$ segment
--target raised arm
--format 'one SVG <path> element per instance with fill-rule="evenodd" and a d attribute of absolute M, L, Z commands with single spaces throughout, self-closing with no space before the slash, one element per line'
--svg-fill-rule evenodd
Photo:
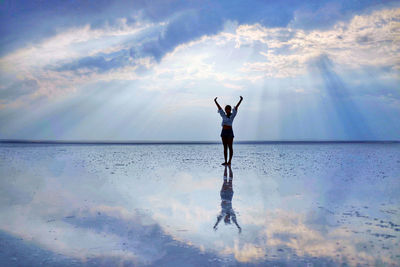
<path fill-rule="evenodd" d="M 217 101 L 217 97 L 215 97 L 214 101 L 218 108 L 218 109 L 222 109 L 220 105 L 219 105 Z"/>
<path fill-rule="evenodd" d="M 242 230 L 238 223 L 237 222 L 235 214 L 233 212 L 232 216 L 232 220 L 237 227 L 239 231 L 239 233 L 241 233 L 241 229 Z"/>
<path fill-rule="evenodd" d="M 217 218 L 217 220 L 214 226 L 213 227 L 214 230 L 217 230 L 217 226 L 222 218 L 223 216 L 221 213 Z"/>
<path fill-rule="evenodd" d="M 240 95 L 240 100 L 239 101 L 235 107 L 236 111 L 237 110 L 243 99 L 242 95 L 241 97 Z"/>

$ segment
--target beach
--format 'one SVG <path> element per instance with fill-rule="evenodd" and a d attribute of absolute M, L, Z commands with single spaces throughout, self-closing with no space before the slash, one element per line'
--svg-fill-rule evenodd
<path fill-rule="evenodd" d="M 157 144 L 129 145 L 61 144 L 0 144 L 0 245 L 0 265 L 30 266 L 35 265 L 59 266 L 158 265 L 168 266 L 185 265 L 261 265 L 272 264 L 290 266 L 376 265 L 400 265 L 399 241 L 400 219 L 400 145 L 396 143 L 350 144 L 236 144 L 231 170 L 233 195 L 230 203 L 241 231 L 232 221 L 226 224 L 223 220 L 213 229 L 221 210 L 221 190 L 224 180 L 222 144 Z"/>

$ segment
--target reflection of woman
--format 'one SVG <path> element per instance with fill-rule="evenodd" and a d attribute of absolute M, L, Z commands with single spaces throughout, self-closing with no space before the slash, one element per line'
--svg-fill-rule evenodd
<path fill-rule="evenodd" d="M 220 192 L 221 200 L 221 211 L 217 218 L 217 221 L 214 226 L 214 230 L 216 230 L 219 223 L 224 216 L 224 220 L 225 224 L 229 224 L 231 223 L 230 218 L 238 228 L 239 229 L 239 233 L 241 232 L 241 228 L 238 224 L 237 222 L 235 213 L 232 207 L 233 189 L 232 181 L 233 177 L 233 175 L 230 165 L 229 168 L 229 181 L 227 178 L 227 166 L 225 166 L 224 175 L 224 181 Z"/>
<path fill-rule="evenodd" d="M 221 107 L 218 103 L 217 100 L 217 96 L 214 100 L 214 101 L 218 108 L 218 113 L 221 115 L 222 119 L 222 127 L 221 136 L 224 148 L 224 156 L 225 162 L 221 164 L 224 165 L 230 165 L 233 154 L 233 140 L 234 136 L 232 128 L 232 124 L 237 112 L 237 110 L 243 99 L 242 95 L 241 97 L 240 95 L 240 100 L 237 104 L 232 110 L 230 105 L 225 106 L 225 112 L 223 111 Z M 229 161 L 227 161 L 227 150 L 229 147 Z"/>

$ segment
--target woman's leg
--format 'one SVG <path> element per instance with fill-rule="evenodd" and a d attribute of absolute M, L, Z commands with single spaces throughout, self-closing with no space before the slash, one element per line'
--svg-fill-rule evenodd
<path fill-rule="evenodd" d="M 233 138 L 234 137 L 230 138 L 227 140 L 227 144 L 229 148 L 229 159 L 228 164 L 231 164 L 231 162 L 233 154 Z"/>
<path fill-rule="evenodd" d="M 224 162 L 226 165 L 227 161 L 227 153 L 228 145 L 228 141 L 226 137 L 222 137 L 222 140 L 224 148 L 224 156 L 225 162 Z"/>

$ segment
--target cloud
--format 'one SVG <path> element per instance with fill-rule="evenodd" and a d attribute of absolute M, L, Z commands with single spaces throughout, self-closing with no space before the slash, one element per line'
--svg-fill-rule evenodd
<path fill-rule="evenodd" d="M 265 215 L 265 220 L 260 220 L 260 216 L 249 216 L 245 219 L 254 219 L 254 221 L 247 221 L 243 228 L 252 232 L 250 236 L 258 236 L 257 241 L 242 238 L 238 240 L 232 245 L 228 245 L 221 248 L 221 254 L 233 254 L 239 262 L 255 262 L 277 254 L 284 259 L 290 256 L 297 255 L 291 261 L 302 259 L 318 259 L 321 263 L 325 260 L 330 261 L 346 262 L 352 264 L 373 264 L 378 258 L 388 264 L 394 264 L 394 262 L 390 257 L 390 251 L 385 251 L 378 255 L 374 253 L 369 254 L 360 252 L 358 247 L 371 241 L 370 237 L 363 235 L 357 235 L 357 233 L 370 233 L 371 229 L 369 225 L 361 224 L 362 226 L 355 230 L 350 231 L 346 228 L 339 227 L 334 223 L 331 225 L 325 221 L 320 222 L 311 220 L 319 214 L 308 214 L 296 213 L 280 210 L 268 211 Z M 325 220 L 333 220 L 333 217 L 337 215 L 323 213 L 319 215 Z M 372 231 L 382 232 L 382 230 L 378 227 L 374 226 Z M 390 241 L 386 240 L 385 244 L 393 248 Z M 337 258 L 338 253 L 342 258 Z M 258 229 L 255 225 L 259 225 Z"/>
<path fill-rule="evenodd" d="M 349 19 L 321 29 L 302 29 L 298 27 L 285 27 L 285 23 L 280 22 L 271 27 L 255 19 L 243 18 L 235 20 L 226 20 L 226 16 L 214 21 L 215 11 L 205 15 L 204 10 L 188 9 L 177 11 L 153 21 L 144 18 L 150 14 L 139 14 L 95 26 L 91 24 L 60 30 L 57 34 L 3 56 L 0 60 L 0 67 L 3 74 L 12 77 L 10 84 L 25 78 L 37 81 L 37 89 L 22 95 L 17 94 L 1 104 L 1 108 L 26 106 L 41 98 L 48 98 L 47 103 L 73 95 L 84 95 L 83 90 L 97 94 L 99 90 L 109 90 L 108 96 L 98 101 L 87 95 L 80 99 L 90 99 L 93 109 L 88 110 L 82 107 L 86 101 L 79 102 L 80 108 L 88 113 L 82 122 L 82 116 L 62 115 L 62 111 L 53 113 L 63 117 L 51 117 L 56 121 L 61 121 L 68 116 L 70 124 L 89 133 L 94 120 L 101 121 L 100 117 L 113 111 L 119 113 L 121 121 L 130 117 L 129 112 L 137 110 L 128 106 L 129 99 L 136 99 L 137 109 L 146 110 L 146 118 L 161 118 L 156 114 L 160 111 L 189 114 L 193 110 L 204 110 L 209 96 L 215 94 L 231 96 L 234 87 L 244 95 L 253 95 L 256 101 L 264 101 L 267 97 L 262 95 L 263 89 L 268 91 L 268 100 L 286 101 L 292 99 L 326 97 L 328 93 L 320 89 L 326 87 L 316 64 L 323 54 L 332 62 L 333 70 L 342 80 L 349 89 L 347 93 L 375 91 L 374 96 L 379 97 L 382 89 L 387 97 L 399 99 L 393 89 L 398 79 L 399 57 L 399 44 L 396 38 L 399 26 L 399 9 L 382 9 L 371 13 L 354 16 Z M 366 74 L 372 70 L 375 81 L 379 79 L 379 90 L 364 84 L 373 77 Z M 119 109 L 109 103 L 125 103 L 124 109 Z M 151 100 L 154 105 L 148 110 L 144 106 Z M 174 117 L 175 123 L 186 121 L 181 117 Z M 48 116 L 38 115 L 36 121 L 43 120 Z M 32 132 L 44 133 L 36 126 Z M 375 98 L 375 101 L 388 102 L 388 100 Z M 126 136 L 133 137 L 126 129 Z M 356 81 L 354 73 L 359 73 Z M 171 121 L 166 127 L 175 124 Z"/>
<path fill-rule="evenodd" d="M 77 71 L 77 73 L 80 73 L 79 70 L 85 70 L 89 73 L 93 71 L 99 73 L 108 71 L 129 65 L 131 61 L 128 50 L 119 51 L 119 56 L 109 60 L 102 56 L 85 57 L 71 63 L 68 63 L 56 68 L 55 70 L 60 72 L 65 71 Z"/>
<path fill-rule="evenodd" d="M 198 12 L 194 10 L 190 10 L 176 15 L 164 23 L 161 23 L 159 28 L 155 27 L 150 31 L 139 39 L 130 40 L 126 42 L 127 49 L 122 50 L 107 54 L 90 56 L 79 59 L 74 62 L 64 64 L 56 68 L 57 71 L 70 70 L 76 70 L 84 68 L 94 69 L 101 72 L 134 64 L 137 59 L 148 57 L 152 58 L 159 63 L 166 53 L 170 52 L 177 46 L 207 34 L 214 34 L 219 30 L 219 26 L 223 23 L 210 20 L 209 15 Z M 127 34 L 126 31 L 122 34 Z M 133 34 L 132 31 L 128 33 Z M 113 31 L 111 29 L 107 31 Z"/>
<path fill-rule="evenodd" d="M 244 157 L 234 175 L 234 191 L 233 206 L 237 212 L 238 221 L 243 229 L 242 235 L 232 234 L 234 226 L 221 226 L 217 233 L 212 230 L 219 208 L 223 170 L 212 168 L 217 161 L 220 150 L 206 146 L 184 149 L 169 146 L 138 149 L 127 149 L 123 147 L 102 148 L 61 146 L 56 148 L 25 150 L 24 155 L 18 150 L 3 150 L 9 154 L 1 168 L 8 178 L 0 180 L 4 204 L 1 208 L 0 225 L 2 229 L 58 253 L 78 258 L 126 256 L 126 260 L 153 263 L 154 259 L 168 259 L 170 254 L 189 255 L 184 260 L 219 258 L 224 259 L 231 257 L 240 262 L 266 263 L 275 254 L 279 260 L 309 260 L 315 257 L 315 262 L 334 261 L 370 263 L 377 259 L 389 264 L 393 262 L 389 257 L 395 249 L 394 239 L 382 239 L 387 234 L 395 234 L 394 227 L 383 227 L 376 225 L 374 218 L 386 218 L 384 224 L 389 226 L 389 218 L 394 219 L 395 215 L 379 213 L 381 206 L 364 209 L 370 218 L 356 217 L 362 205 L 353 204 L 368 200 L 364 193 L 372 189 L 380 203 L 385 203 L 396 195 L 396 187 L 387 195 L 373 184 L 361 182 L 367 177 L 375 177 L 374 171 L 369 170 L 361 157 L 357 162 L 349 160 L 354 154 L 342 159 L 346 152 L 339 153 L 327 171 L 325 162 L 332 162 L 330 153 L 315 156 L 311 150 L 303 156 L 313 155 L 320 161 L 305 160 L 313 169 L 314 178 L 310 178 L 307 173 L 300 172 L 303 178 L 280 179 L 292 166 L 290 160 L 299 157 L 296 151 L 282 156 L 280 150 L 265 151 L 242 150 Z M 315 207 L 330 185 L 335 185 L 335 179 L 325 179 L 329 184 L 317 182 L 334 170 L 342 170 L 355 164 L 364 171 L 355 173 L 355 181 L 359 180 L 359 186 L 342 185 L 354 190 L 343 190 L 341 200 L 326 202 L 328 206 L 320 208 Z M 262 169 L 270 169 L 264 162 L 272 162 L 276 159 L 283 161 L 278 171 L 271 169 L 267 173 L 239 167 L 241 163 L 258 162 Z M 386 162 L 388 179 L 396 180 L 396 171 Z M 360 253 L 359 246 L 366 244 L 373 251 L 368 255 Z M 333 172 L 339 180 L 348 176 L 348 171 Z M 373 249 L 370 245 L 390 247 L 388 249 Z M 31 167 L 35 166 L 35 179 L 31 179 Z M 205 160 L 198 149 L 210 156 Z M 345 204 L 342 200 L 347 194 L 350 198 Z M 348 208 L 353 211 L 351 215 L 344 215 Z M 385 210 L 397 209 L 394 204 Z M 297 190 L 308 192 L 299 196 Z M 360 199 L 357 194 L 361 194 L 365 197 Z M 152 160 L 156 154 L 159 160 Z M 338 260 L 337 254 L 344 256 Z"/>
<path fill-rule="evenodd" d="M 4 86 L 5 85 L 0 86 L 0 103 L 5 103 L 10 102 L 22 96 L 23 96 L 35 93 L 38 89 L 39 88 L 38 83 L 36 80 L 32 79 L 24 79 L 22 80 L 18 80 L 14 82 L 13 81 L 10 85 Z"/>
<path fill-rule="evenodd" d="M 244 87 L 239 85 L 228 83 L 224 83 L 223 85 L 228 88 L 230 88 L 236 90 L 242 90 L 243 88 Z"/>
<path fill-rule="evenodd" d="M 217 16 L 212 18 L 213 14 L 202 13 L 194 10 L 190 10 L 174 17 L 168 24 L 165 30 L 160 34 L 156 40 L 144 43 L 141 49 L 145 55 L 151 54 L 154 57 L 156 61 L 160 61 L 165 54 L 174 50 L 176 46 L 191 41 L 204 35 L 215 34 L 222 29 L 222 19 L 216 20 Z"/>
<path fill-rule="evenodd" d="M 41 42 L 15 51 L 4 56 L 0 60 L 0 67 L 3 72 L 19 73 L 24 72 L 31 72 L 48 66 L 52 66 L 56 64 L 61 65 L 92 56 L 101 56 L 116 57 L 120 55 L 120 51 L 124 52 L 124 49 L 129 48 L 125 43 L 129 40 L 148 34 L 152 31 L 159 31 L 161 24 L 148 24 L 139 22 L 135 24 L 127 24 L 126 19 L 120 19 L 118 25 L 109 26 L 99 29 L 92 28 L 88 25 L 69 29 L 58 34 L 50 38 L 45 39 Z"/>
<path fill-rule="evenodd" d="M 400 9 L 382 10 L 374 12 L 370 15 L 356 16 L 348 23 L 338 23 L 332 29 L 307 31 L 289 28 L 275 29 L 270 29 L 257 25 L 249 25 L 239 26 L 236 32 L 236 37 L 239 47 L 242 43 L 261 42 L 268 45 L 268 49 L 259 53 L 266 58 L 262 61 L 246 63 L 242 70 L 246 72 L 257 72 L 262 73 L 267 77 L 289 77 L 307 73 L 309 64 L 315 59 L 324 54 L 333 59 L 336 64 L 352 69 L 368 66 L 374 66 L 398 68 L 400 63 L 400 45 L 397 40 L 396 33 L 400 26 Z"/>
<path fill-rule="evenodd" d="M 133 3 L 129 1 L 97 1 L 96 3 L 68 2 L 55 0 L 47 3 L 38 3 L 37 1 L 25 2 L 2 3 L 0 10 L 2 25 L 13 25 L 13 27 L 1 27 L 0 31 L 2 35 L 1 44 L 1 53 L 5 54 L 22 48 L 28 44 L 36 45 L 46 39 L 52 38 L 60 33 L 72 28 L 78 28 L 83 25 L 87 25 L 93 29 L 102 29 L 108 27 L 112 28 L 119 25 L 122 17 L 128 25 L 135 25 L 138 20 L 152 22 L 157 22 L 165 19 L 165 17 L 175 11 L 185 7 L 186 5 L 181 6 L 177 5 L 173 7 L 165 1 L 156 1 L 149 5 L 147 1 L 140 0 Z M 155 17 L 150 15 L 152 14 L 158 15 Z M 141 20 L 137 16 L 142 16 Z"/>

